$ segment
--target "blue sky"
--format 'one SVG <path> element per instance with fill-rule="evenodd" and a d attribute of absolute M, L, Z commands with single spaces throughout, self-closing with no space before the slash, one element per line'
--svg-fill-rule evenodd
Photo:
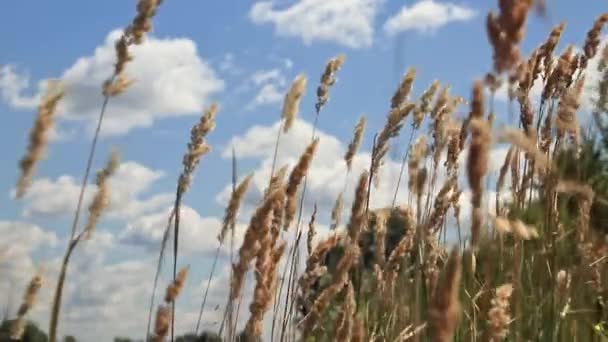
<path fill-rule="evenodd" d="M 468 97 L 472 80 L 483 76 L 491 67 L 491 53 L 485 33 L 485 15 L 497 5 L 491 1 L 296 0 L 254 1 L 223 1 L 165 0 L 153 21 L 155 26 L 147 42 L 134 50 L 135 60 L 126 71 L 136 82 L 127 93 L 111 101 L 94 167 L 101 167 L 111 147 L 118 147 L 124 162 L 114 185 L 118 197 L 106 218 L 100 223 L 98 236 L 82 247 L 69 275 L 73 285 L 66 289 L 65 315 L 60 331 L 91 340 L 95 336 L 142 335 L 148 292 L 159 239 L 191 127 L 204 107 L 213 102 L 220 104 L 216 130 L 208 137 L 214 151 L 203 159 L 185 201 L 188 212 L 184 262 L 192 264 L 192 276 L 182 303 L 183 331 L 192 326 L 200 285 L 207 273 L 230 180 L 230 147 L 237 148 L 240 176 L 256 171 L 256 183 L 240 221 L 244 225 L 265 179 L 284 92 L 297 73 L 308 75 L 308 86 L 295 129 L 285 140 L 279 161 L 290 164 L 300 153 L 310 135 L 316 84 L 328 58 L 344 53 L 347 58 L 320 119 L 321 149 L 312 172 L 310 202 L 330 203 L 342 188 L 344 172 L 340 159 L 355 123 L 362 112 L 368 117 L 368 131 L 357 166 L 364 168 L 372 134 L 382 126 L 394 88 L 408 67 L 417 67 L 418 74 L 413 93 L 419 94 L 435 79 L 451 86 L 452 93 Z M 1 276 L 0 287 L 14 291 L 13 310 L 25 282 L 39 265 L 47 268 L 48 279 L 43 297 L 33 316 L 46 328 L 50 290 L 69 230 L 68 226 L 90 139 L 91 120 L 101 104 L 100 83 L 111 74 L 113 41 L 134 15 L 135 1 L 75 1 L 47 2 L 24 0 L 6 3 L 0 13 L 0 40 L 5 45 L 0 60 L 0 106 L 5 122 L 0 127 L 0 195 L 0 230 L 9 235 L 10 261 L 0 260 L 0 272 L 8 272 L 11 277 Z M 60 77 L 67 81 L 66 98 L 61 109 L 47 159 L 40 164 L 32 188 L 24 200 L 16 201 L 11 195 L 17 175 L 17 162 L 24 152 L 42 80 Z M 545 39 L 551 27 L 563 20 L 568 23 L 558 51 L 570 43 L 580 46 L 594 18 L 606 8 L 598 1 L 560 1 L 549 1 L 547 18 L 531 17 L 523 47 L 525 54 Z M 215 283 L 214 304 L 222 304 L 226 283 L 225 262 Z M 390 183 L 378 190 L 378 206 L 390 195 Z M 394 161 L 388 161 L 388 180 L 396 178 Z M 113 313 L 135 317 L 129 323 L 119 319 Z M 504 105 L 498 105 L 498 116 L 505 118 Z M 395 144 L 395 151 L 403 151 L 403 142 Z"/>

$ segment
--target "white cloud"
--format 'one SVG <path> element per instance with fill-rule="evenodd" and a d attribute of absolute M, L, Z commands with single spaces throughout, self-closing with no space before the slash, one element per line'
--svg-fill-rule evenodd
<path fill-rule="evenodd" d="M 39 82 L 36 93 L 28 95 L 22 93 L 26 90 L 30 88 L 30 77 L 19 73 L 14 66 L 9 65 L 5 65 L 0 68 L 0 93 L 4 102 L 15 108 L 33 108 L 37 106 L 40 98 L 40 94 L 44 91 L 45 86 L 45 82 Z"/>
<path fill-rule="evenodd" d="M 286 90 L 287 82 L 282 70 L 278 68 L 274 68 L 269 70 L 261 70 L 254 72 L 251 76 L 249 81 L 253 87 L 257 88 L 257 92 L 255 96 L 246 107 L 250 110 L 254 109 L 260 106 L 276 104 L 281 102 L 284 96 Z"/>
<path fill-rule="evenodd" d="M 172 202 L 173 195 L 169 193 L 161 193 L 152 195 L 146 198 L 141 195 L 157 181 L 164 176 L 163 172 L 149 169 L 142 165 L 132 161 L 128 161 L 121 164 L 116 173 L 110 180 L 111 197 L 108 212 L 109 217 L 125 219 L 133 218 L 164 207 Z M 44 178 L 34 180 L 24 199 L 25 200 L 23 214 L 26 217 L 38 215 L 49 216 L 64 216 L 71 215 L 76 207 L 81 184 L 70 175 L 62 175 L 55 180 Z M 88 205 L 95 191 L 95 185 L 88 184 L 85 191 L 84 206 Z"/>
<path fill-rule="evenodd" d="M 180 212 L 180 250 L 185 254 L 190 254 L 199 253 L 205 255 L 210 255 L 215 251 L 219 244 L 216 238 L 220 231 L 222 223 L 220 219 L 215 217 L 203 217 L 196 211 L 193 208 L 183 205 Z M 167 207 L 163 210 L 140 217 L 128 223 L 126 228 L 121 234 L 120 241 L 125 244 L 142 247 L 147 250 L 155 253 L 159 250 L 161 241 L 166 227 L 168 218 L 172 208 Z M 236 230 L 240 233 L 235 235 L 237 245 L 242 239 L 242 233 L 245 229 L 239 224 Z M 224 250 L 229 247 L 224 244 Z"/>
<path fill-rule="evenodd" d="M 372 43 L 374 31 L 374 19 L 383 0 L 300 0 L 287 8 L 276 8 L 274 1 L 259 1 L 253 5 L 249 13 L 250 19 L 257 24 L 271 23 L 275 25 L 275 30 L 278 35 L 289 37 L 300 37 L 306 45 L 316 41 L 329 41 L 353 48 L 369 47 Z"/>
<path fill-rule="evenodd" d="M 433 0 L 421 0 L 411 6 L 405 6 L 394 16 L 388 19 L 383 28 L 390 36 L 408 30 L 413 30 L 425 33 L 435 31 L 449 23 L 469 21 L 475 17 L 476 11 L 468 7 L 448 2 L 441 2 Z"/>
<path fill-rule="evenodd" d="M 133 61 L 127 65 L 127 74 L 136 81 L 125 93 L 111 99 L 102 131 L 105 135 L 124 134 L 134 128 L 151 126 L 156 120 L 185 115 L 196 115 L 206 104 L 212 95 L 222 90 L 224 86 L 223 81 L 217 77 L 215 71 L 199 56 L 195 42 L 187 38 L 165 39 L 150 37 L 141 45 L 132 47 Z M 60 106 L 60 117 L 69 120 L 85 120 L 92 127 L 99 113 L 102 101 L 101 85 L 111 75 L 115 60 L 114 43 L 120 35 L 120 31 L 113 31 L 107 37 L 104 43 L 95 49 L 93 55 L 81 57 L 70 67 L 62 73 L 61 78 L 64 82 L 66 94 Z M 12 67 L 4 67 L 0 75 L 0 89 L 6 102 L 15 107 L 22 108 L 35 106 L 38 95 L 31 98 L 25 97 L 22 93 L 29 85 L 27 78 L 16 74 Z"/>

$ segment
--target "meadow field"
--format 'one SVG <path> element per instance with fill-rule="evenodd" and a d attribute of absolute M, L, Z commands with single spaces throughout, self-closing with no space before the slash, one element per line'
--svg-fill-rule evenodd
<path fill-rule="evenodd" d="M 222 82 L 209 65 L 198 62 L 196 48 L 184 39 L 162 40 L 151 32 L 166 10 L 185 5 L 176 0 L 137 0 L 133 18 L 120 30 L 113 30 L 91 58 L 81 58 L 61 77 L 40 80 L 38 97 L 17 97 L 23 86 L 13 66 L 0 64 L 0 89 L 3 100 L 23 109 L 36 107 L 29 131 L 19 131 L 23 139 L 3 148 L 16 150 L 21 159 L 3 160 L 3 168 L 17 173 L 17 179 L 2 179 L 11 186 L 9 212 L 21 213 L 21 221 L 0 220 L 0 283 L 5 283 L 0 341 L 228 341 L 608 341 L 608 40 L 604 37 L 608 12 L 596 12 L 576 42 L 567 33 L 576 16 L 556 17 L 558 1 L 524 0 L 493 0 L 488 11 L 467 9 L 457 4 L 435 0 L 409 1 L 384 27 L 390 37 L 414 22 L 432 33 L 422 39 L 435 40 L 442 20 L 419 13 L 437 10 L 451 20 L 471 23 L 488 51 L 483 72 L 459 77 L 459 87 L 430 77 L 432 68 L 408 63 L 408 51 L 421 48 L 406 43 L 403 60 L 407 62 L 393 77 L 398 80 L 389 92 L 364 76 L 381 67 L 364 61 L 355 48 L 370 44 L 355 33 L 362 24 L 343 27 L 347 49 L 336 48 L 313 73 L 300 71 L 298 62 L 282 61 L 292 78 L 258 74 L 259 85 L 274 78 L 281 87 L 269 87 L 249 105 L 235 109 L 239 86 Z M 327 15 L 354 16 L 355 3 L 367 9 L 373 0 L 299 0 L 283 11 L 270 0 L 256 3 L 249 14 L 253 21 L 290 25 L 292 11 L 313 11 L 318 7 Z M 71 134 L 87 138 L 53 163 L 55 144 L 62 145 L 62 122 L 78 122 L 85 98 L 96 101 L 87 118 L 89 126 Z M 143 103 L 164 112 L 200 110 L 161 134 L 154 121 L 172 116 L 145 117 Z M 253 111 L 267 101 L 277 105 L 264 108 L 275 117 L 269 125 L 250 123 L 226 112 Z M 430 51 L 446 70 L 462 68 L 449 56 L 476 52 L 455 42 L 443 51 Z M 377 97 L 383 99 L 381 113 L 339 113 L 331 107 L 344 102 L 358 110 Z M 112 134 L 125 134 L 133 128 L 157 133 L 161 140 L 140 134 L 142 147 L 132 148 L 135 138 L 113 141 Z M 152 166 L 178 170 L 167 177 L 132 160 L 139 154 L 148 156 Z M 168 51 L 185 69 L 163 63 L 165 55 L 154 55 L 152 48 L 161 45 Z M 190 94 L 180 90 L 192 85 L 191 73 L 206 74 L 207 81 Z M 167 72 L 154 80 L 145 77 L 157 65 Z M 82 171 L 76 177 L 62 176 L 61 165 Z M 161 181 L 163 192 L 152 196 L 147 184 Z M 112 2 L 113 11 L 131 13 L 132 7 Z M 218 190 L 214 199 L 198 191 L 206 186 Z M 68 218 L 58 222 L 50 214 L 64 210 Z M 218 100 L 207 94 L 235 90 Z M 236 73 L 237 67 L 227 60 L 224 71 Z M 358 68 L 348 69 L 352 52 Z M 323 38 L 331 28 L 316 27 Z M 348 96 L 354 85 L 364 93 Z M 47 223 L 56 229 L 51 232 L 38 227 Z M 111 225 L 126 227 L 120 233 L 109 229 Z M 264 159 L 255 167 L 250 156 Z M 100 262 L 99 250 L 110 250 Z M 302 48 L 313 49 L 307 37 Z M 217 217 L 198 215 L 218 211 Z M 214 14 L 200 13 L 201 21 Z"/>

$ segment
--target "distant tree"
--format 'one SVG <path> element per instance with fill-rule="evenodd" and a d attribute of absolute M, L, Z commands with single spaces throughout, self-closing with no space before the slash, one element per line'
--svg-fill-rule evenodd
<path fill-rule="evenodd" d="M 129 338 L 119 337 L 115 337 L 114 340 L 114 342 L 133 342 L 135 341 Z"/>
<path fill-rule="evenodd" d="M 27 321 L 22 341 L 25 342 L 47 342 L 48 338 L 46 334 L 41 330 L 38 327 L 35 323 Z M 7 342 L 12 341 L 10 338 L 10 327 L 13 321 L 14 320 L 4 320 L 0 325 L 0 342 Z"/>

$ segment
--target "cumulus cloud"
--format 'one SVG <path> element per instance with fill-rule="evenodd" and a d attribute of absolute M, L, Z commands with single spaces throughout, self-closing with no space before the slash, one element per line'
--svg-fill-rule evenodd
<path fill-rule="evenodd" d="M 164 207 L 171 203 L 173 196 L 169 193 L 159 193 L 143 198 L 142 194 L 147 190 L 157 181 L 164 176 L 163 172 L 149 169 L 141 164 L 131 161 L 122 163 L 110 181 L 111 196 L 108 216 L 121 219 L 130 219 Z M 37 215 L 48 216 L 62 216 L 71 215 L 76 207 L 81 183 L 69 175 L 63 175 L 54 180 L 47 178 L 36 179 L 33 183 L 25 197 L 23 216 L 28 217 Z M 88 184 L 85 191 L 84 202 L 87 206 L 96 190 L 94 184 Z"/>
<path fill-rule="evenodd" d="M 200 57 L 195 42 L 185 38 L 166 39 L 151 37 L 141 45 L 133 47 L 132 52 L 134 59 L 127 67 L 127 74 L 136 81 L 125 93 L 112 99 L 109 105 L 102 132 L 107 135 L 125 134 L 134 128 L 151 126 L 156 120 L 185 115 L 195 115 L 209 102 L 209 98 L 223 89 L 224 83 L 207 62 Z M 66 95 L 60 105 L 60 117 L 66 120 L 87 121 L 92 128 L 98 114 L 102 102 L 101 85 L 111 75 L 115 59 L 114 44 L 120 35 L 121 31 L 113 31 L 107 37 L 103 44 L 97 47 L 92 55 L 82 57 L 60 75 L 65 87 Z M 4 100 L 10 105 L 17 108 L 30 108 L 36 105 L 40 93 L 30 96 L 24 95 L 30 86 L 28 78 L 15 72 L 14 67 L 6 66 L 0 72 L 0 90 Z"/>
<path fill-rule="evenodd" d="M 180 213 L 180 251 L 186 254 L 196 254 L 211 255 L 215 251 L 219 244 L 216 238 L 220 231 L 222 223 L 221 219 L 217 217 L 202 217 L 197 211 L 190 207 L 182 205 Z M 126 228 L 120 235 L 119 239 L 121 243 L 141 247 L 148 251 L 153 251 L 155 254 L 159 249 L 162 238 L 167 225 L 167 221 L 173 207 L 168 207 L 157 212 L 141 216 L 129 222 Z M 243 225 L 238 224 L 237 227 L 238 234 L 235 235 L 237 245 L 242 241 Z M 224 245 L 224 252 L 229 247 Z"/>
<path fill-rule="evenodd" d="M 372 44 L 374 31 L 374 19 L 383 0 L 300 0 L 290 6 L 283 8 L 278 8 L 273 1 L 259 1 L 253 5 L 249 13 L 250 19 L 257 24 L 264 24 L 269 23 L 274 24 L 276 34 L 287 37 L 297 37 L 302 39 L 306 45 L 316 41 L 334 42 L 352 48 L 368 47 Z"/>
<path fill-rule="evenodd" d="M 476 16 L 476 11 L 468 7 L 448 2 L 443 2 L 432 0 L 423 0 L 417 2 L 411 6 L 405 6 L 394 16 L 388 19 L 384 26 L 384 30 L 391 35 L 410 30 L 416 31 L 424 33 L 435 31 L 444 26 L 454 22 L 463 22 L 471 20 Z"/>
<path fill-rule="evenodd" d="M 247 109 L 253 109 L 263 105 L 268 105 L 280 103 L 283 98 L 287 82 L 282 70 L 278 68 L 276 68 L 269 70 L 261 70 L 254 72 L 250 78 L 251 85 L 257 89 L 257 93 L 251 102 L 247 105 Z"/>

